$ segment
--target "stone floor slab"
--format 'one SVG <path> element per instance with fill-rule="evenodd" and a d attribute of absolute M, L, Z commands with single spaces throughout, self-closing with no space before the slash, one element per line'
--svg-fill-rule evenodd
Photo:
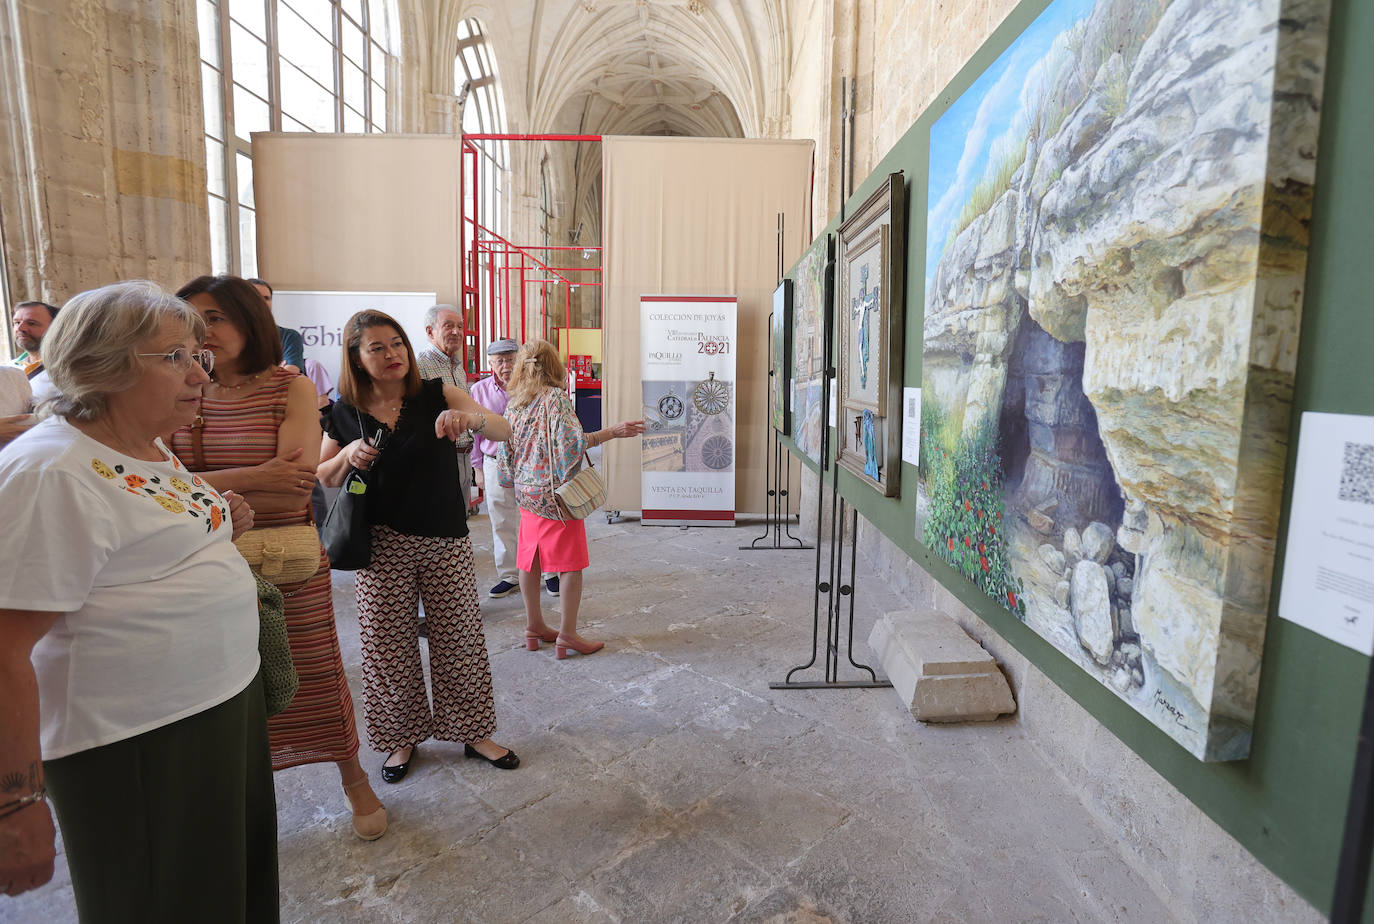
<path fill-rule="evenodd" d="M 886 690 L 774 691 L 767 687 L 810 654 L 814 553 L 739 553 L 746 530 L 658 529 L 588 519 L 592 550 L 583 627 L 608 645 L 603 653 L 556 662 L 551 649 L 525 652 L 521 598 L 481 599 L 500 722 L 496 739 L 519 752 L 523 766 L 510 773 L 464 757 L 458 745 L 426 742 L 405 782 L 392 787 L 379 782 L 380 757 L 365 745 L 361 757 L 391 815 L 391 830 L 377 843 L 356 840 L 333 765 L 304 766 L 277 774 L 283 920 L 317 922 L 517 922 L 613 924 L 671 921 L 789 924 L 883 924 L 914 921 L 1169 920 L 1171 909 L 1121 857 L 1114 832 L 1102 829 L 1012 720 L 981 726 L 922 726 Z M 16 899 L 0 899 L 0 920 L 60 924 L 76 921 L 63 858 L 52 884 Z M 359 644 L 351 574 L 335 574 L 335 611 L 349 681 L 359 691 Z M 873 661 L 865 642 L 875 614 L 904 605 L 885 585 L 860 574 L 866 605 L 856 608 L 855 655 Z M 486 522 L 473 522 L 480 589 L 495 583 Z M 561 602 L 542 597 L 546 614 L 556 614 Z"/>

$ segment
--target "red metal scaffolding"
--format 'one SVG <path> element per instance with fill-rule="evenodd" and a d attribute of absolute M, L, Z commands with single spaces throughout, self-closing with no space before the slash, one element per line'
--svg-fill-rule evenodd
<path fill-rule="evenodd" d="M 579 287 L 601 287 L 601 261 L 590 267 L 552 266 L 553 254 L 564 252 L 602 253 L 601 245 L 522 245 L 514 243 L 479 222 L 482 160 L 476 141 L 520 141 L 601 142 L 600 135 L 524 134 L 500 134 L 480 133 L 463 135 L 460 181 L 463 212 L 460 228 L 460 247 L 463 253 L 461 291 L 464 326 L 464 365 L 471 379 L 486 371 L 484 344 L 507 336 L 523 343 L 526 339 L 527 297 L 530 285 L 538 285 L 540 328 L 537 336 L 548 337 L 550 314 L 556 315 L 561 294 L 563 322 L 561 330 L 570 330 L 572 292 Z M 591 280 L 575 274 L 595 274 Z"/>

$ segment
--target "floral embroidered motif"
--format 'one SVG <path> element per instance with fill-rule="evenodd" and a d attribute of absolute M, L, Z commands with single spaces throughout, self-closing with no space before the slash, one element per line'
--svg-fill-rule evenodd
<path fill-rule="evenodd" d="M 158 496 L 153 499 L 164 509 L 172 513 L 180 513 L 187 512 L 188 508 L 177 500 L 173 498 L 165 496 Z"/>
<path fill-rule="evenodd" d="M 144 476 L 134 473 L 126 473 L 123 464 L 110 465 L 98 459 L 91 459 L 91 467 L 100 477 L 113 482 L 122 475 L 118 487 L 131 495 L 150 498 L 166 511 L 175 515 L 185 514 L 195 519 L 204 521 L 206 533 L 218 530 L 225 522 L 225 511 L 221 506 L 223 498 L 198 477 L 193 475 L 190 484 L 178 477 L 169 478 L 170 489 L 162 485 L 162 479 L 157 475 Z M 175 468 L 182 470 L 173 457 L 172 462 Z"/>

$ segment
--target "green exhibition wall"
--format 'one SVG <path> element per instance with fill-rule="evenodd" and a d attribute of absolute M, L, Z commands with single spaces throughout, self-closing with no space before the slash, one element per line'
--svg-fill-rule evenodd
<path fill-rule="evenodd" d="M 1374 317 L 1369 248 L 1374 240 L 1374 118 L 1370 117 L 1369 94 L 1374 85 L 1374 56 L 1362 51 L 1374 45 L 1374 4 L 1364 0 L 1333 0 L 1316 185 L 1287 480 L 1251 754 L 1245 761 L 1202 763 L 927 550 L 914 536 L 916 467 L 903 464 L 901 497 L 883 498 L 841 468 L 840 491 L 860 513 L 1178 789 L 1319 910 L 1329 912 L 1336 877 L 1369 658 L 1276 617 L 1300 413 L 1304 411 L 1363 414 L 1374 412 L 1374 378 L 1368 374 L 1374 349 Z M 903 171 L 907 194 L 906 332 L 904 377 L 907 387 L 921 386 L 927 156 L 930 126 L 1048 4 L 1047 0 L 1024 0 L 850 197 L 845 214 L 856 208 L 889 172 Z M 813 464 L 784 436 L 784 444 L 809 467 Z M 837 231 L 838 215 L 821 234 Z M 1365 907 L 1374 920 L 1374 900 Z"/>

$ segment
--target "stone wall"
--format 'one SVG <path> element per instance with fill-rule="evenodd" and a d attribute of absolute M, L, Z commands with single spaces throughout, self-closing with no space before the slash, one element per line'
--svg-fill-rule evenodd
<path fill-rule="evenodd" d="M 860 516 L 858 549 L 866 564 L 914 608 L 935 608 L 947 614 L 996 658 L 1009 679 L 1019 709 L 1008 721 L 1017 727 L 1065 781 L 1104 828 L 1120 840 L 1122 857 L 1150 884 L 1180 922 L 1227 921 L 1320 921 L 1322 916 L 1056 684 L 877 529 Z M 817 502 L 815 476 L 809 470 L 802 484 L 802 519 L 797 534 L 814 542 Z M 1123 910 L 1123 919 L 1132 920 L 1129 908 Z"/>
<path fill-rule="evenodd" d="M 813 196 L 813 229 L 817 232 L 837 214 L 843 195 L 840 175 L 841 77 L 856 78 L 854 176 L 856 188 L 1016 5 L 1016 0 L 935 0 L 923 4 L 900 0 L 793 0 L 789 5 L 792 59 L 788 88 L 788 137 L 816 139 L 817 157 Z"/>
<path fill-rule="evenodd" d="M 205 155 L 195 6 L 174 0 L 5 0 L 0 30 L 0 212 L 4 220 L 6 269 L 12 299 L 39 298 L 57 303 L 82 290 L 121 279 L 146 277 L 172 287 L 209 269 Z"/>

